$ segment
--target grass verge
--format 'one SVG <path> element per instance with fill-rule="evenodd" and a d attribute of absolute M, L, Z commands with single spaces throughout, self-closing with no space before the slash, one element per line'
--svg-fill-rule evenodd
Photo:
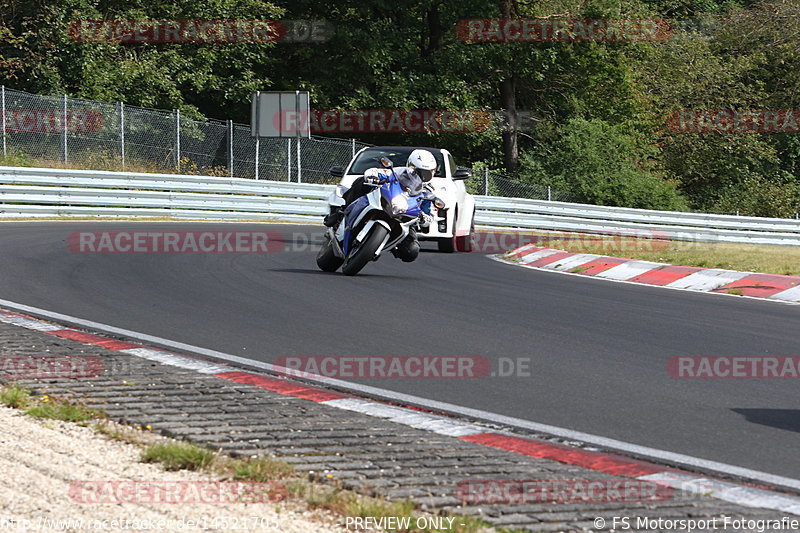
<path fill-rule="evenodd" d="M 8 407 L 19 409 L 27 407 L 30 402 L 30 392 L 26 389 L 16 384 L 10 384 L 4 386 L 0 391 L 0 403 Z"/>
<path fill-rule="evenodd" d="M 25 414 L 35 418 L 58 420 L 70 422 L 85 422 L 89 420 L 103 418 L 103 413 L 97 410 L 89 408 L 79 402 L 67 399 L 55 398 L 45 395 L 38 397 L 32 396 L 29 390 L 13 383 L 4 385 L 0 391 L 0 403 L 8 407 L 23 409 Z"/>

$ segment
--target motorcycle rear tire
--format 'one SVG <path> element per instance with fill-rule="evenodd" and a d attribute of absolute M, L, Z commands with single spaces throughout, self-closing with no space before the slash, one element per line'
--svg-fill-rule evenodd
<path fill-rule="evenodd" d="M 342 273 L 349 276 L 355 275 L 359 273 L 367 263 L 374 259 L 376 251 L 387 235 L 388 231 L 383 225 L 375 224 L 371 229 L 364 241 L 352 255 L 345 259 L 342 269 Z"/>

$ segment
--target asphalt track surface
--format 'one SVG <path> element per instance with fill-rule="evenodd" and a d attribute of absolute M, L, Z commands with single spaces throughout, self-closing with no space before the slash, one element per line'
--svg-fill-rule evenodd
<path fill-rule="evenodd" d="M 358 382 L 409 394 L 793 478 L 800 479 L 800 391 L 798 379 L 674 379 L 665 371 L 668 358 L 679 355 L 726 356 L 800 355 L 800 306 L 656 288 L 526 269 L 493 261 L 484 254 L 442 254 L 429 242 L 416 262 L 408 265 L 388 256 L 368 265 L 358 277 L 318 272 L 311 241 L 321 241 L 321 226 L 186 223 L 98 222 L 8 222 L 0 224 L 0 298 L 102 323 L 270 363 L 283 356 L 476 356 L 488 358 L 496 370 L 500 359 L 530 358 L 531 377 L 488 377 L 472 379 L 362 379 Z M 282 252 L 265 254 L 89 254 L 70 252 L 65 241 L 75 231 L 134 230 L 140 231 L 233 230 L 281 232 L 287 240 Z"/>

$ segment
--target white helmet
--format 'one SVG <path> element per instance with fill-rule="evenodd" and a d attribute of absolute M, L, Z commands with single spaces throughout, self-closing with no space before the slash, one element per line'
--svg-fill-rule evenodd
<path fill-rule="evenodd" d="M 416 173 L 421 178 L 423 182 L 429 182 L 432 178 L 437 168 L 437 164 L 434 156 L 430 151 L 419 149 L 415 149 L 410 155 L 407 161 L 406 165 L 411 171 Z"/>

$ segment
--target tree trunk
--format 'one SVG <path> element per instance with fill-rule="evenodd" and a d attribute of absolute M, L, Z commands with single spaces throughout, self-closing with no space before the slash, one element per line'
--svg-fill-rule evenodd
<path fill-rule="evenodd" d="M 439 9 L 440 5 L 437 4 L 431 7 L 426 13 L 427 31 L 427 39 L 423 36 L 422 56 L 425 57 L 429 56 L 434 52 L 438 50 L 442 47 L 442 43 L 444 32 L 444 28 L 442 27 Z"/>
<path fill-rule="evenodd" d="M 509 76 L 500 83 L 501 108 L 505 111 L 504 129 L 502 135 L 503 140 L 504 162 L 506 171 L 512 174 L 516 174 L 519 168 L 518 131 L 518 125 L 516 109 L 516 104 L 515 79 L 513 74 L 509 74 Z"/>
<path fill-rule="evenodd" d="M 504 129 L 502 135 L 503 141 L 504 163 L 507 172 L 511 174 L 517 174 L 519 167 L 518 135 L 517 130 L 518 126 L 516 104 L 516 82 L 512 65 L 504 78 L 500 83 L 500 107 L 505 113 Z M 500 10 L 503 18 L 511 18 L 518 15 L 516 0 L 500 0 Z"/>

